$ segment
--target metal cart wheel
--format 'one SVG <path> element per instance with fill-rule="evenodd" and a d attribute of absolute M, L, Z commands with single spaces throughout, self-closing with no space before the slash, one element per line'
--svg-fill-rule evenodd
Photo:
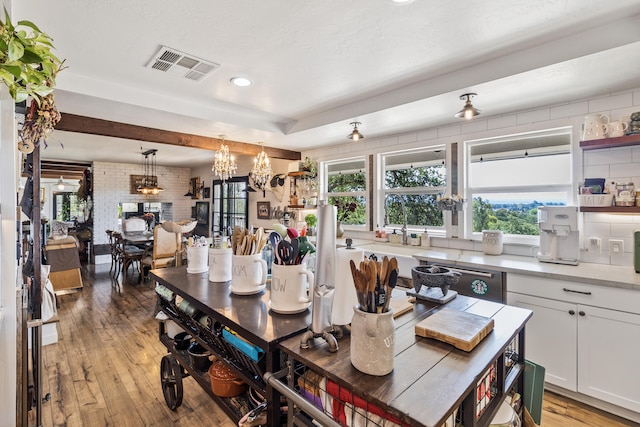
<path fill-rule="evenodd" d="M 183 386 L 182 381 L 183 373 L 183 369 L 179 364 L 173 355 L 169 354 L 163 357 L 161 361 L 160 376 L 164 398 L 167 405 L 170 409 L 175 411 L 182 404 L 183 394 Z"/>

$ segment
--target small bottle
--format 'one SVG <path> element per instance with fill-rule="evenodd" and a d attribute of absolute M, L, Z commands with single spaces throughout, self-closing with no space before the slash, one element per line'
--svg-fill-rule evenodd
<path fill-rule="evenodd" d="M 381 231 L 379 225 L 380 224 L 376 224 L 375 237 L 377 238 L 381 238 Z"/>
<path fill-rule="evenodd" d="M 424 247 L 429 247 L 430 245 L 430 235 L 429 237 L 426 227 L 423 233 L 422 232 L 421 242 L 421 246 Z"/>

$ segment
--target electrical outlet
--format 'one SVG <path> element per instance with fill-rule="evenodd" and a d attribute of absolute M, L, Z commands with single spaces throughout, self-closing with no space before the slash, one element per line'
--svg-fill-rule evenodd
<path fill-rule="evenodd" d="M 601 252 L 601 239 L 597 237 L 589 237 L 588 240 L 587 252 L 590 254 L 600 254 Z"/>
<path fill-rule="evenodd" d="M 609 240 L 610 248 L 610 254 L 612 255 L 616 255 L 620 256 L 623 255 L 624 249 L 624 241 L 622 240 L 611 239 Z"/>

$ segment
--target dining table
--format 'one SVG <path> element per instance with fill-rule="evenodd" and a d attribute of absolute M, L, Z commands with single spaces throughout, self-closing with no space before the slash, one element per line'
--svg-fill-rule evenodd
<path fill-rule="evenodd" d="M 153 232 L 142 231 L 144 232 L 135 232 L 123 233 L 122 236 L 126 243 L 134 245 L 143 245 L 150 242 L 153 242 L 154 238 Z"/>

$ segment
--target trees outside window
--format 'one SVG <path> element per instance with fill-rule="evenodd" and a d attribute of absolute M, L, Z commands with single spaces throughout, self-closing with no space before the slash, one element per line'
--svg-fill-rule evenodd
<path fill-rule="evenodd" d="M 325 169 L 327 196 L 328 204 L 339 206 L 338 211 L 338 219 L 344 225 L 364 226 L 367 222 L 367 217 L 368 213 L 367 206 L 367 179 L 368 169 L 364 158 L 363 157 L 353 159 L 343 160 L 336 162 L 325 162 L 323 165 Z M 353 210 L 349 209 L 355 204 Z"/>
<path fill-rule="evenodd" d="M 440 228 L 444 226 L 442 213 L 436 206 L 436 197 L 445 191 L 446 185 L 447 171 L 445 161 L 446 151 L 444 146 L 435 146 L 413 151 L 380 155 L 384 173 L 383 193 L 385 209 L 384 225 L 401 226 L 403 222 L 402 202 L 404 202 L 407 218 L 407 224 L 414 228 Z"/>

